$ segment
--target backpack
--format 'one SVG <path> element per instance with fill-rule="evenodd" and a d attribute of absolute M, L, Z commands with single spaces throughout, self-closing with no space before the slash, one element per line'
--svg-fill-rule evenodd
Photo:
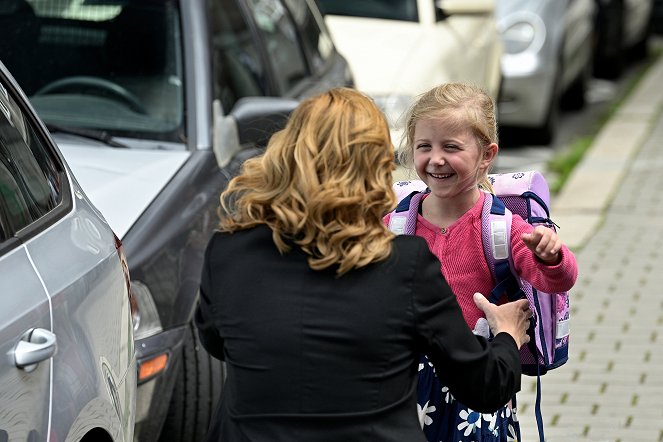
<path fill-rule="evenodd" d="M 485 258 L 497 284 L 487 298 L 495 304 L 505 292 L 510 301 L 526 297 L 533 313 L 533 319 L 529 330 L 530 342 L 520 349 L 522 373 L 537 377 L 537 391 L 535 411 L 540 437 L 543 441 L 543 426 L 540 408 L 540 376 L 564 364 L 568 359 L 569 329 L 569 293 L 546 293 L 538 291 L 513 271 L 510 242 L 512 212 L 518 214 L 527 222 L 535 226 L 542 225 L 554 229 L 558 227 L 551 221 L 548 207 L 550 195 L 548 186 L 543 176 L 537 171 L 520 172 L 489 175 L 495 194 L 487 193 L 482 210 L 481 222 L 482 240 Z M 391 214 L 389 228 L 396 234 L 415 234 L 417 216 L 421 199 L 428 190 L 422 180 L 395 182 L 394 189 L 399 200 L 398 206 Z"/>

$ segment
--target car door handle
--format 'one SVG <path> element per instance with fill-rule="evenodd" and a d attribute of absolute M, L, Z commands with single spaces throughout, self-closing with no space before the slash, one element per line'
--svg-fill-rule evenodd
<path fill-rule="evenodd" d="M 36 367 L 38 363 L 50 358 L 54 355 L 57 347 L 56 335 L 48 330 L 41 328 L 33 328 L 24 333 L 14 350 L 15 365 L 23 369 L 27 372 L 33 371 Z"/>

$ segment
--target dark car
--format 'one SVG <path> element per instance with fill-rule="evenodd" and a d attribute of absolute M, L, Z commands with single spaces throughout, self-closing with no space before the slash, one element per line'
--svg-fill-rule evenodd
<path fill-rule="evenodd" d="M 314 0 L 22 0 L 2 0 L 0 7 L 0 57 L 11 69 L 55 139 L 89 197 L 101 211 L 124 244 L 140 315 L 135 337 L 138 357 L 137 434 L 139 440 L 197 441 L 202 437 L 222 387 L 223 365 L 203 351 L 190 322 L 197 297 L 204 248 L 217 222 L 218 195 L 246 158 L 260 154 L 272 132 L 281 126 L 300 98 L 337 86 L 353 86 L 350 69 L 336 50 Z"/>
<path fill-rule="evenodd" d="M 134 349 L 130 281 L 121 243 L 104 218 L 86 196 L 42 123 L 15 81 L 0 62 L 0 351 L 3 356 L 0 360 L 0 441 L 73 441 L 132 442 L 134 431 L 136 384 L 136 358 Z"/>
<path fill-rule="evenodd" d="M 620 76 L 629 57 L 636 59 L 643 58 L 647 55 L 650 36 L 652 32 L 652 17 L 654 0 L 596 0 L 598 8 L 596 19 L 596 25 L 597 39 L 594 54 L 594 76 L 613 79 Z"/>
<path fill-rule="evenodd" d="M 652 15 L 652 22 L 651 24 L 652 28 L 652 32 L 662 36 L 663 32 L 663 0 L 654 0 Z"/>

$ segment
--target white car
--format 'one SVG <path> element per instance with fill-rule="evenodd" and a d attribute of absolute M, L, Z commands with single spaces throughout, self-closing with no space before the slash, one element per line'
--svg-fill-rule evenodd
<path fill-rule="evenodd" d="M 493 0 L 372 0 L 366 1 L 318 0 L 337 48 L 349 62 L 357 88 L 373 96 L 388 116 L 392 128 L 399 130 L 402 125 L 401 117 L 416 96 L 441 83 L 452 81 L 468 81 L 483 87 L 493 98 L 497 98 L 501 82 L 500 61 L 502 46 L 496 27 Z"/>

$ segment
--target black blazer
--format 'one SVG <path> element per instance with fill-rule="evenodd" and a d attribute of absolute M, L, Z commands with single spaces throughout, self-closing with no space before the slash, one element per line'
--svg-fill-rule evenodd
<path fill-rule="evenodd" d="M 334 271 L 313 271 L 308 267 L 305 254 L 297 249 L 282 256 L 277 250 L 267 226 L 231 233 L 215 233 L 207 248 L 201 284 L 200 303 L 195 318 L 202 343 L 209 353 L 226 361 L 227 379 L 210 429 L 209 440 L 226 442 L 255 441 L 313 442 L 318 441 L 426 441 L 417 417 L 416 388 L 419 352 L 429 355 L 441 380 L 461 402 L 478 411 L 493 411 L 507 403 L 520 388 L 520 362 L 518 348 L 510 335 L 500 332 L 491 343 L 472 334 L 450 289 L 440 272 L 440 264 L 421 237 L 399 236 L 394 240 L 393 253 L 388 260 L 337 277 Z"/>

